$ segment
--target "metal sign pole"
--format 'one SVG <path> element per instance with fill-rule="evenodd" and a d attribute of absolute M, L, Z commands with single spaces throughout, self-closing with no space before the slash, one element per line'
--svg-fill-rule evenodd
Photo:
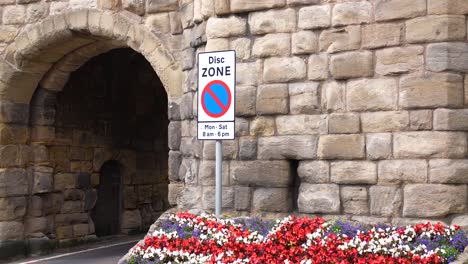
<path fill-rule="evenodd" d="M 215 194 L 216 198 L 215 205 L 215 212 L 217 217 L 221 216 L 222 206 L 222 141 L 220 140 L 216 140 L 216 166 L 215 170 L 216 176 L 216 189 Z"/>

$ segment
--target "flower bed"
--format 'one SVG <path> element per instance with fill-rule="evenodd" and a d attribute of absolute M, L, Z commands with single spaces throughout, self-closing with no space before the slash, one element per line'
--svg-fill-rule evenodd
<path fill-rule="evenodd" d="M 161 220 L 159 228 L 152 235 L 145 238 L 143 245 L 137 245 L 131 250 L 129 263 L 295 263 L 434 263 L 450 263 L 461 253 L 468 244 L 467 236 L 458 226 L 448 227 L 440 223 L 433 225 L 429 223 L 405 227 L 394 227 L 383 225 L 367 228 L 338 221 L 325 222 L 322 218 L 298 218 L 290 216 L 278 221 L 270 221 L 253 218 L 219 219 L 211 215 L 196 216 L 188 213 L 180 213 Z"/>

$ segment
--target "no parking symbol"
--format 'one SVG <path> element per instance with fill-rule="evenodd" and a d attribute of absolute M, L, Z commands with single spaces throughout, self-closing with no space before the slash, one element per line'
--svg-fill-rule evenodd
<path fill-rule="evenodd" d="M 199 53 L 198 58 L 198 139 L 205 140 L 219 140 L 234 139 L 235 103 L 235 51 L 223 51 L 221 52 L 215 52 Z"/>

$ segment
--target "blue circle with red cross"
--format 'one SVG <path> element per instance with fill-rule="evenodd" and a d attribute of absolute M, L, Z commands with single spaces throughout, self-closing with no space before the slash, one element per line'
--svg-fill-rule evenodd
<path fill-rule="evenodd" d="M 208 83 L 204 88 L 201 97 L 201 104 L 204 111 L 207 115 L 211 117 L 216 118 L 223 116 L 229 109 L 232 100 L 232 96 L 229 88 L 223 81 L 219 80 L 215 80 Z"/>

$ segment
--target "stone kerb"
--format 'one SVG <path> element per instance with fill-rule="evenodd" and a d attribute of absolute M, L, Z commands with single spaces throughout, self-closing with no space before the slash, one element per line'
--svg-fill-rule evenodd
<path fill-rule="evenodd" d="M 166 88 L 169 97 L 181 97 L 183 74 L 181 68 L 172 55 L 157 37 L 141 23 L 141 19 L 136 19 L 132 16 L 126 15 L 126 11 L 115 13 L 93 9 L 79 9 L 68 11 L 64 13 L 50 16 L 40 22 L 26 26 L 13 42 L 5 50 L 0 63 L 0 77 L 1 100 L 19 103 L 29 103 L 36 87 L 42 78 L 46 88 L 57 91 L 61 89 L 68 74 L 88 59 L 111 49 L 128 46 L 143 54 L 150 63 Z M 44 80 L 42 76 L 47 73 Z"/>

